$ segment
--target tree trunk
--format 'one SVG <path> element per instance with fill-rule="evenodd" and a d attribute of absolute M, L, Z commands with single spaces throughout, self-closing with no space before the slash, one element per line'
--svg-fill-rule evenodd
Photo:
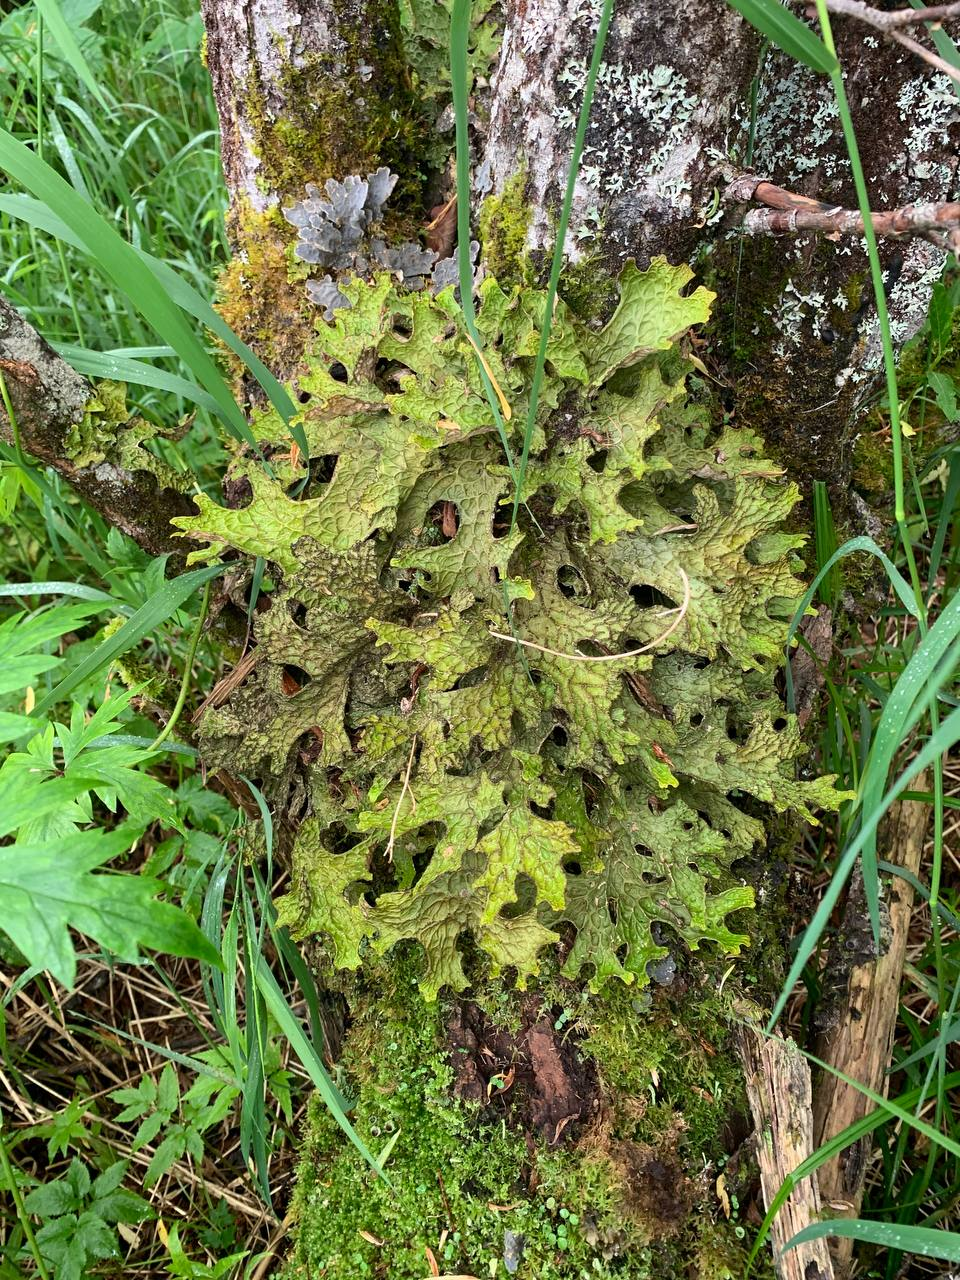
<path fill-rule="evenodd" d="M 304 537 L 235 509 L 220 517 L 207 503 L 192 532 L 275 562 L 285 595 L 256 618 L 257 672 L 207 724 L 208 763 L 261 781 L 296 840 L 285 923 L 336 937 L 313 958 L 352 1009 L 342 1063 L 358 1092 L 354 1120 L 373 1150 L 386 1149 L 394 1193 L 371 1181 L 318 1105 L 305 1134 L 291 1274 L 420 1276 L 430 1274 L 717 1278 L 743 1272 L 740 1214 L 761 1194 L 750 1159 L 748 1104 L 731 1037 L 736 1005 L 719 965 L 662 945 L 665 919 L 682 938 L 719 900 L 688 886 L 681 910 L 664 897 L 651 906 L 650 964 L 635 983 L 588 995 L 572 961 L 599 964 L 605 941 L 554 919 L 560 947 L 532 991 L 517 995 L 493 975 L 462 996 L 422 1000 L 486 947 L 456 951 L 459 926 L 449 898 L 431 897 L 431 924 L 457 958 L 440 975 L 404 942 L 383 961 L 391 909 L 399 939 L 401 890 L 384 894 L 378 875 L 428 887 L 421 859 L 402 847 L 410 810 L 435 803 L 419 769 L 457 730 L 426 740 L 433 725 L 409 732 L 442 665 L 443 632 L 468 606 L 447 596 L 411 620 L 412 574 L 390 596 L 383 584 L 403 561 L 393 545 L 380 561 L 366 529 L 342 543 L 307 535 L 325 519 L 323 504 L 294 503 L 250 471 L 237 489 Z M 688 262 L 719 297 L 701 354 L 724 393 L 711 421 L 732 417 L 753 457 L 752 428 L 803 485 L 820 476 L 845 496 L 853 474 L 857 407 L 873 389 L 880 349 L 862 249 L 813 237 L 742 238 L 719 201 L 732 176 L 748 165 L 787 189 L 849 206 L 855 202 L 829 84 L 772 50 L 762 62 L 757 35 L 721 0 L 660 6 L 642 0 L 619 11 L 612 26 L 575 199 L 558 322 L 595 337 L 615 308 L 624 263 Z M 416 309 L 395 316 L 384 347 L 324 353 L 331 329 L 307 299 L 293 231 L 280 212 L 303 200 L 306 186 L 389 168 L 399 177 L 379 254 L 422 233 L 449 253 L 452 137 L 445 66 L 447 7 L 424 0 L 203 0 L 236 252 L 222 284 L 224 314 L 309 406 L 316 396 L 328 407 L 311 452 L 310 481 L 334 493 L 345 419 L 355 441 L 418 379 L 397 377 L 406 341 L 426 360 L 450 338 L 441 323 L 425 341 Z M 600 6 L 561 0 L 505 0 L 499 54 L 488 62 L 491 19 L 474 34 L 473 189 L 483 265 L 506 288 L 519 283 L 536 312 Z M 652 561 L 681 569 L 632 580 L 629 556 L 615 571 L 645 615 L 647 630 L 578 631 L 566 648 L 548 626 L 526 650 L 523 690 L 563 701 L 567 669 L 544 676 L 543 657 L 593 663 L 641 653 L 680 626 L 677 654 L 622 670 L 630 698 L 668 734 L 683 722 L 706 742 L 712 713 L 684 703 L 669 661 L 697 651 L 686 613 L 729 583 L 690 583 L 685 555 L 709 499 L 697 492 L 645 515 L 659 542 Z M 909 56 L 845 28 L 838 35 L 875 209 L 953 196 L 959 115 L 952 89 Z M 558 605 L 605 586 L 608 527 L 587 539 L 560 498 L 525 535 L 527 549 L 565 536 L 568 550 L 546 574 Z M 917 326 L 942 253 L 914 240 L 885 250 L 891 308 L 899 339 Z M 432 564 L 454 543 L 477 495 L 450 467 L 402 536 L 433 535 Z M 423 643 L 402 678 L 330 663 L 329 647 L 376 621 L 379 646 Z M 692 828 L 755 844 L 759 823 L 722 799 L 716 812 L 693 793 L 675 844 Z M 570 411 L 556 438 L 560 467 L 580 449 L 601 484 L 617 444 Z M 612 838 L 582 797 L 563 870 L 577 878 Z M 399 708 L 382 751 L 395 771 L 381 783 L 356 773 L 379 699 Z M 485 529 L 503 583 L 512 553 L 499 513 L 506 491 L 502 455 L 482 473 L 491 505 Z M 722 679 L 739 689 L 751 667 L 769 678 L 747 716 L 755 729 L 771 691 L 777 643 L 736 652 Z M 742 983 L 763 1003 L 780 976 L 780 926 L 761 916 L 762 954 Z M 383 830 L 384 859 L 364 862 L 371 839 L 323 846 L 331 806 L 352 814 L 365 805 L 361 832 Z M 694 474 L 706 484 L 780 484 L 775 465 L 729 472 L 728 437 Z M 727 749 L 697 766 L 709 773 L 743 748 L 745 712 L 703 676 L 701 697 L 737 725 Z M 466 868 L 493 835 L 467 806 L 473 837 L 448 833 L 431 852 Z M 756 570 L 797 543 L 780 531 L 744 535 L 744 561 Z M 576 784 L 601 797 L 616 766 L 596 757 Z M 468 693 L 484 655 L 438 685 L 442 698 Z M 657 736 L 647 745 L 659 780 L 682 770 Z M 547 786 L 523 820 L 561 827 Z M 697 439 L 697 408 L 670 420 L 675 439 Z M 480 882 L 465 874 L 450 896 L 471 912 Z M 496 671 L 513 670 L 517 652 L 501 623 Z M 681 812 L 659 798 L 643 808 L 636 823 Z M 336 332 L 383 315 L 356 307 Z M 704 936 L 734 946 L 718 915 Z M 379 912 L 383 933 L 367 948 L 369 911 Z M 765 744 L 792 723 L 771 711 Z M 467 784 L 452 770 L 437 805 Z M 358 486 L 353 514 L 363 524 L 367 491 Z M 636 872 L 654 897 L 663 876 Z M 616 513 L 621 527 L 644 524 L 644 515 Z M 797 594 L 790 573 L 771 596 Z M 767 862 L 753 861 L 753 881 L 765 882 Z M 570 746 L 554 728 L 547 752 Z M 648 973 L 666 992 L 640 991 Z M 606 956 L 615 973 L 629 947 Z M 338 741 L 325 731 L 333 701 Z M 783 518 L 795 498 L 781 485 Z M 319 626 L 332 606 L 337 631 Z M 624 367 L 614 385 L 635 389 Z M 748 900 L 728 876 L 724 892 Z M 491 590 L 488 566 L 475 598 Z M 459 430 L 454 409 L 439 425 Z M 606 919 L 607 893 L 592 903 Z"/>
<path fill-rule="evenodd" d="M 574 205 L 570 253 L 593 261 L 600 274 L 631 256 L 641 261 L 661 252 L 672 261 L 689 260 L 719 294 L 718 351 L 738 422 L 756 428 L 798 478 L 827 480 L 841 498 L 853 475 L 857 410 L 874 390 L 882 356 L 866 256 L 860 244 L 807 236 L 778 239 L 743 237 L 710 215 L 731 171 L 751 164 L 757 173 L 793 191 L 848 208 L 857 204 L 831 83 L 772 48 L 759 62 L 759 37 L 721 0 L 664 6 L 643 0 L 621 8 L 608 40 Z M 493 83 L 485 158 L 495 194 L 522 172 L 533 209 L 527 238 L 532 249 L 549 249 L 596 26 L 579 6 L 555 0 L 534 3 L 509 2 L 501 58 Z M 897 46 L 883 44 L 859 26 L 836 19 L 838 46 L 873 209 L 955 198 L 960 116 L 955 85 Z M 919 327 L 946 255 L 922 240 L 912 239 L 883 249 L 894 337 L 901 342 Z M 750 90 L 756 76 L 756 127 L 750 125 Z"/>

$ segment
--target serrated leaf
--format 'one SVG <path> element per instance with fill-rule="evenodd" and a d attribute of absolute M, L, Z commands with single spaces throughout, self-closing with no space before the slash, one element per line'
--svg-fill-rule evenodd
<path fill-rule="evenodd" d="M 77 967 L 70 927 L 83 932 L 125 961 L 137 961 L 142 946 L 183 956 L 193 956 L 219 966 L 219 955 L 193 922 L 182 910 L 157 899 L 164 886 L 158 881 L 130 874 L 96 873 L 95 869 L 128 847 L 130 836 L 124 827 L 108 832 L 101 830 L 77 831 L 60 841 L 37 845 L 21 844 L 0 848 L 0 890 L 5 906 L 0 925 L 32 965 L 45 969 L 67 987 L 72 985 Z"/>

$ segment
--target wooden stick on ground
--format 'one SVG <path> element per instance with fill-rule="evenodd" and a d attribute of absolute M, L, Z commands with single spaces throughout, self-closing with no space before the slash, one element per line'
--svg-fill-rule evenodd
<path fill-rule="evenodd" d="M 757 1137 L 757 1153 L 765 1206 L 769 1206 L 784 1180 L 814 1150 L 810 1070 L 807 1062 L 794 1042 L 767 1037 L 750 1025 L 739 1027 L 737 1041 Z M 770 1234 L 780 1280 L 833 1280 L 834 1274 L 827 1242 L 821 1239 L 808 1242 L 782 1254 L 783 1247 L 794 1234 L 819 1219 L 821 1204 L 816 1175 L 803 1180 L 794 1190 L 772 1224 Z"/>
<path fill-rule="evenodd" d="M 821 1032 L 817 1055 L 849 1077 L 884 1095 L 898 1013 L 900 989 L 914 896 L 912 886 L 896 876 L 890 880 L 883 954 L 876 958 L 861 881 L 854 883 L 845 912 L 843 929 L 831 956 L 830 972 L 835 992 L 830 1025 Z M 821 1197 L 833 1216 L 858 1217 L 873 1139 L 867 1137 L 819 1168 Z M 929 805 L 916 801 L 904 801 L 893 805 L 880 831 L 879 856 L 916 875 L 920 865 L 930 812 Z M 874 1108 L 868 1097 L 825 1071 L 814 1097 L 814 1134 L 817 1147 Z M 834 1256 L 839 1274 L 846 1271 L 852 1258 L 853 1240 L 835 1240 Z M 925 773 L 915 783 L 917 790 L 928 790 L 931 778 Z"/>

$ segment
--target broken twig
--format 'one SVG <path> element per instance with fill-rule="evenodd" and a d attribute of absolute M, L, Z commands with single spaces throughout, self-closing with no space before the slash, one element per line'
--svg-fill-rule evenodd
<path fill-rule="evenodd" d="M 943 74 L 960 83 L 960 70 L 911 37 L 904 35 L 900 28 L 907 26 L 915 27 L 925 23 L 938 24 L 951 19 L 960 17 L 960 3 L 950 3 L 919 9 L 900 9 L 887 12 L 873 7 L 860 0 L 825 0 L 827 11 L 836 16 L 850 18 L 862 22 L 886 37 L 901 45 Z"/>
<path fill-rule="evenodd" d="M 758 202 L 768 207 L 761 209 L 751 209 L 743 216 L 742 227 L 748 234 L 793 234 L 817 232 L 835 240 L 845 236 L 863 236 L 864 221 L 859 211 L 846 209 L 788 191 L 770 182 L 752 175 L 742 175 L 729 184 L 724 199 L 734 203 Z M 897 238 L 916 236 L 932 242 L 939 248 L 955 252 L 960 251 L 960 202 L 924 202 L 888 211 L 871 213 L 871 218 L 876 235 Z"/>

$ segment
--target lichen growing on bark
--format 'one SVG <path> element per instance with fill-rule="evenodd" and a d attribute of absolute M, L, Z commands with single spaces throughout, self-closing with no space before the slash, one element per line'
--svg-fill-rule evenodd
<path fill-rule="evenodd" d="M 730 917 L 752 903 L 752 891 L 730 869 L 756 845 L 762 828 L 742 807 L 742 796 L 803 814 L 839 799 L 830 781 L 794 781 L 799 734 L 775 697 L 773 677 L 801 584 L 794 575 L 799 538 L 782 527 L 798 496 L 749 432 L 711 433 L 686 402 L 677 338 L 707 319 L 711 297 L 703 288 L 685 294 L 692 273 L 657 258 L 644 273 L 628 263 L 619 280 L 619 304 L 601 330 L 581 325 L 559 302 L 547 354 L 547 372 L 518 519 L 512 522 L 510 473 L 452 288 L 432 296 L 400 290 L 388 276 L 343 285 L 352 306 L 324 325 L 296 386 L 311 462 L 311 484 L 295 498 L 286 492 L 307 461 L 279 454 L 287 429 L 273 411 L 259 416 L 252 429 L 274 456 L 275 479 L 247 462 L 238 467 L 252 489 L 247 507 L 226 509 L 199 495 L 199 516 L 177 522 L 185 532 L 212 545 L 193 559 L 230 547 L 273 564 L 283 581 L 255 623 L 259 659 L 252 677 L 203 721 L 204 754 L 211 763 L 261 781 L 275 803 L 286 804 L 293 774 L 302 778 L 306 811 L 292 850 L 292 884 L 278 911 L 295 936 L 321 935 L 338 965 L 352 969 L 410 939 L 419 944 L 423 995 L 464 988 L 476 972 L 512 970 L 522 986 L 570 925 L 577 931 L 564 968 L 599 990 L 613 977 L 640 987 L 673 945 L 709 942 L 733 955 L 749 940 Z M 480 287 L 478 325 L 491 377 L 523 421 L 545 295 L 487 278 Z M 466 933 L 478 950 L 467 957 L 459 944 Z"/>
<path fill-rule="evenodd" d="M 217 309 L 234 332 L 251 347 L 270 369 L 282 377 L 289 378 L 300 362 L 313 337 L 315 309 L 307 298 L 293 263 L 293 231 L 276 208 L 257 213 L 242 201 L 235 204 L 230 216 L 232 237 L 237 248 L 217 280 Z M 224 351 L 224 356 L 237 378 L 244 377 L 245 368 L 232 353 Z"/>

